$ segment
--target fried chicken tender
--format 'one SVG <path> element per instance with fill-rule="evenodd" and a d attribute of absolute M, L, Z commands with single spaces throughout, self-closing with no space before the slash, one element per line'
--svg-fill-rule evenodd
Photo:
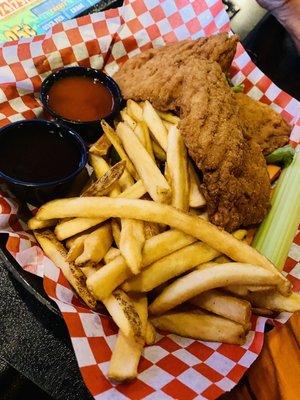
<path fill-rule="evenodd" d="M 248 140 L 256 142 L 261 148 L 264 155 L 268 155 L 276 149 L 283 146 L 288 143 L 291 131 L 291 127 L 287 123 L 280 114 L 267 105 L 253 99 L 242 93 L 238 93 L 235 95 L 238 104 L 240 121 L 242 122 L 244 130 L 244 135 Z"/>
<path fill-rule="evenodd" d="M 196 59 L 207 59 L 218 62 L 224 72 L 227 72 L 232 62 L 236 49 L 238 38 L 236 35 L 229 37 L 225 32 L 217 35 L 209 37 L 201 38 L 195 41 L 187 40 L 170 44 L 163 47 L 148 50 L 135 57 L 128 60 L 114 76 L 120 87 L 124 98 L 127 99 L 131 98 L 138 101 L 145 100 L 149 100 L 154 106 L 162 111 L 171 110 L 176 111 L 176 100 L 178 96 L 176 84 L 178 84 L 177 76 L 173 78 L 173 74 L 192 57 Z"/>
<path fill-rule="evenodd" d="M 202 187 L 207 203 L 209 218 L 213 223 L 231 231 L 239 227 L 259 223 L 265 215 L 268 209 L 270 194 L 270 185 L 264 158 L 257 144 L 244 140 L 242 127 L 239 122 L 237 105 L 234 94 L 230 88 L 225 77 L 218 64 L 204 61 L 191 59 L 186 65 L 183 74 L 184 78 L 180 100 L 181 120 L 179 128 L 183 136 L 190 155 L 196 163 L 203 175 L 203 183 Z"/>
<path fill-rule="evenodd" d="M 204 59 L 192 50 L 183 56 L 178 53 L 178 44 L 163 49 L 145 61 L 142 55 L 128 61 L 115 76 L 121 88 L 124 97 L 136 100 L 149 100 L 160 110 L 174 110 L 179 113 L 181 119 L 179 127 L 190 155 L 197 165 L 203 176 L 203 192 L 207 202 L 209 218 L 213 223 L 231 231 L 241 226 L 246 226 L 260 222 L 268 210 L 270 194 L 270 185 L 265 161 L 259 146 L 255 143 L 249 142 L 244 138 L 242 126 L 239 121 L 237 101 L 222 70 L 222 64 Z M 193 48 L 193 44 L 185 42 L 182 46 L 181 51 Z M 222 35 L 218 40 L 224 40 Z M 177 52 L 173 51 L 177 45 Z"/>

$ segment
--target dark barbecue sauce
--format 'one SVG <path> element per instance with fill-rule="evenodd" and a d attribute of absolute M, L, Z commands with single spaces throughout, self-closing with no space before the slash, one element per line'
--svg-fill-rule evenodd
<path fill-rule="evenodd" d="M 62 78 L 55 82 L 49 91 L 48 98 L 48 106 L 58 115 L 69 120 L 86 122 L 91 121 L 96 121 L 110 114 L 113 108 L 114 102 L 112 94 L 108 88 L 98 80 L 89 77 L 81 76 L 69 76 L 71 77 Z"/>
<path fill-rule="evenodd" d="M 15 179 L 25 182 L 38 183 L 55 181 L 65 177 L 75 171 L 79 164 L 80 160 L 80 151 L 75 141 L 71 138 L 62 136 L 59 131 L 59 128 L 51 130 L 31 126 L 25 127 L 14 127 L 9 134 L 4 135 L 0 135 L 0 171 L 6 175 Z"/>

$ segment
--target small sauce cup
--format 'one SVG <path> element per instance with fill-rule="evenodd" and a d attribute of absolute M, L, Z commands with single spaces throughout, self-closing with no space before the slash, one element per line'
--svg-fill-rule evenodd
<path fill-rule="evenodd" d="M 86 146 L 80 135 L 70 128 L 54 122 L 35 119 L 37 120 L 23 120 L 7 125 L 0 129 L 0 178 L 6 182 L 11 190 L 18 198 L 26 201 L 33 205 L 38 206 L 54 198 L 64 197 L 68 192 L 75 180 L 83 170 L 87 162 L 87 151 Z"/>
<path fill-rule="evenodd" d="M 43 81 L 40 94 L 40 99 L 45 109 L 54 119 L 68 125 L 78 132 L 83 137 L 86 142 L 90 143 L 96 141 L 102 133 L 100 121 L 104 117 L 109 123 L 120 110 L 122 103 L 122 97 L 121 92 L 116 82 L 102 71 L 90 68 L 82 67 L 68 67 L 56 71 L 51 74 Z"/>

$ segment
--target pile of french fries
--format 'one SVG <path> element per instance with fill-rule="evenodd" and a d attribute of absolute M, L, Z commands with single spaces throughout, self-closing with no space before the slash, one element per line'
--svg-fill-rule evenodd
<path fill-rule="evenodd" d="M 154 344 L 156 339 L 156 329 L 191 338 L 235 344 L 243 344 L 250 327 L 251 312 L 268 316 L 281 311 L 295 311 L 300 309 L 300 295 L 291 292 L 290 283 L 269 261 L 245 242 L 246 230 L 238 230 L 231 235 L 208 222 L 199 179 L 190 160 L 178 127 L 179 118 L 171 113 L 163 113 L 154 109 L 150 102 L 138 103 L 128 100 L 113 128 L 103 120 L 101 124 L 104 134 L 89 149 L 90 164 L 93 168 L 91 181 L 78 197 L 55 200 L 45 204 L 29 222 L 29 226 L 47 256 L 59 267 L 82 300 L 92 309 L 96 310 L 99 302 L 103 303 L 119 330 L 108 373 L 109 378 L 120 381 L 136 378 L 139 360 L 144 346 Z"/>

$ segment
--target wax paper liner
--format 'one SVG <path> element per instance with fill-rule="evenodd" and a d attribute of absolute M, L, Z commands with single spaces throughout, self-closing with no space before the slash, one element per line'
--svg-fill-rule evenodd
<path fill-rule="evenodd" d="M 58 268 L 44 256 L 42 250 L 36 245 L 26 226 L 17 216 L 18 202 L 2 184 L 0 198 L 0 231 L 9 233 L 8 248 L 23 268 L 44 278 L 44 287 L 47 293 L 58 305 L 66 322 L 82 376 L 89 390 L 96 399 L 176 399 L 180 400 L 195 399 L 213 399 L 233 388 L 258 355 L 263 343 L 263 335 L 266 318 L 254 317 L 252 329 L 244 346 L 238 346 L 197 341 L 172 335 L 160 335 L 157 343 L 153 346 L 146 347 L 138 369 L 138 378 L 130 383 L 116 385 L 105 379 L 117 330 L 110 317 L 97 314 L 85 308 L 75 296 Z M 79 65 L 102 68 L 112 75 L 126 59 L 152 46 L 160 46 L 167 42 L 210 35 L 222 31 L 229 31 L 229 20 L 220 0 L 185 1 L 130 0 L 121 8 L 79 18 L 54 26 L 51 32 L 30 39 L 2 44 L 0 50 L 0 126 L 24 118 L 34 118 L 40 116 L 41 110 L 38 94 L 41 82 L 53 70 L 62 66 Z M 281 90 L 253 64 L 240 44 L 231 71 L 233 83 L 245 83 L 245 90 L 251 97 L 269 104 L 283 115 L 294 127 L 290 139 L 295 146 L 300 140 L 299 103 Z M 300 232 L 295 238 L 285 265 L 285 273 L 292 282 L 296 290 L 300 290 Z M 278 321 L 285 322 L 288 316 L 282 314 Z"/>

